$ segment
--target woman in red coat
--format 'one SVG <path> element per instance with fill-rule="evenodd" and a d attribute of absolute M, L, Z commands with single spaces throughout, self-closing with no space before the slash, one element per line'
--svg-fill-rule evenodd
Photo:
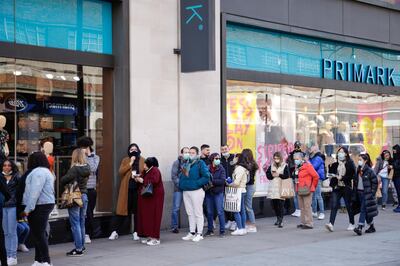
<path fill-rule="evenodd" d="M 161 174 L 158 168 L 159 164 L 155 157 L 150 157 L 145 160 L 144 171 L 142 175 L 137 177 L 136 180 L 140 184 L 139 188 L 138 207 L 138 235 L 144 238 L 141 243 L 153 246 L 160 244 L 160 231 L 164 199 L 164 191 Z M 144 195 L 143 192 L 149 184 L 152 184 L 152 195 Z"/>

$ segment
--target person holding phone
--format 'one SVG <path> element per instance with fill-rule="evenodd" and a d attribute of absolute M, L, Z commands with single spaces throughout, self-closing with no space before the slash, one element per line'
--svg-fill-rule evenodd
<path fill-rule="evenodd" d="M 133 240 L 137 241 L 141 239 L 137 234 L 137 202 L 138 198 L 137 183 L 137 178 L 144 170 L 144 159 L 141 155 L 141 151 L 139 147 L 136 143 L 131 143 L 128 148 L 128 156 L 123 159 L 120 165 L 119 174 L 121 178 L 116 211 L 116 215 L 113 220 L 113 230 L 109 238 L 110 240 L 114 240 L 118 239 L 118 232 L 123 226 L 125 222 L 130 222 L 132 213 L 134 216 L 134 225 Z"/>

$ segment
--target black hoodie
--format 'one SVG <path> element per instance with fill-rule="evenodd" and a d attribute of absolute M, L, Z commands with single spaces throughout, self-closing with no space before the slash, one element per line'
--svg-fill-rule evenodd
<path fill-rule="evenodd" d="M 394 147 L 393 145 L 393 166 L 394 170 L 393 179 L 397 179 L 400 178 L 400 147 L 397 143 Z"/>

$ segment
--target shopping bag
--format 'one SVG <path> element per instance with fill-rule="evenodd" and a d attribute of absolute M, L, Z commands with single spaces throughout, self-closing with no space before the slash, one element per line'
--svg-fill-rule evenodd
<path fill-rule="evenodd" d="M 295 195 L 294 186 L 292 178 L 286 178 L 288 179 L 283 179 L 281 183 L 281 190 L 280 195 L 282 199 L 289 199 L 294 197 Z"/>
<path fill-rule="evenodd" d="M 281 199 L 281 193 L 282 179 L 278 177 L 273 178 L 268 184 L 267 193 L 267 198 L 272 199 Z"/>
<path fill-rule="evenodd" d="M 228 212 L 240 212 L 241 208 L 241 199 L 242 195 L 241 190 L 240 188 L 228 187 L 225 188 L 225 193 L 224 210 Z"/>

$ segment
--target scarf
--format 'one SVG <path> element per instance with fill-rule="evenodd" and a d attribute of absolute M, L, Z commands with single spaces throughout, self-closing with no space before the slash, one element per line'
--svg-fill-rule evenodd
<path fill-rule="evenodd" d="M 277 167 L 276 163 L 273 163 L 271 167 L 271 171 L 273 172 L 277 172 L 280 176 L 281 175 L 284 173 L 285 166 L 286 168 L 286 163 L 280 163 L 279 167 Z"/>

